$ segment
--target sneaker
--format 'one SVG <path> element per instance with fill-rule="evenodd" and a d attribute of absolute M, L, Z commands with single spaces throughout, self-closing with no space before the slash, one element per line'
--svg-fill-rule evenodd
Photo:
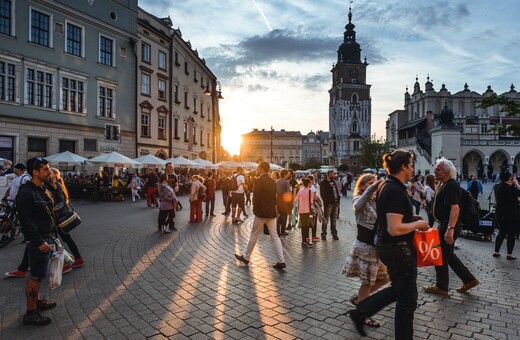
<path fill-rule="evenodd" d="M 83 261 L 82 257 L 78 257 L 80 258 L 75 259 L 73 263 L 71 265 L 72 268 L 76 268 L 81 267 L 84 265 L 84 259 Z"/>
<path fill-rule="evenodd" d="M 312 238 L 312 241 L 315 242 L 319 242 L 320 240 L 320 238 L 316 236 Z"/>
<path fill-rule="evenodd" d="M 475 279 L 470 282 L 466 284 L 463 284 L 459 289 L 458 287 L 457 291 L 462 293 L 466 293 L 471 289 L 479 285 L 481 283 L 476 279 Z"/>
<path fill-rule="evenodd" d="M 70 273 L 68 272 L 72 271 L 72 268 L 71 264 L 69 264 L 64 266 L 63 265 L 62 274 Z"/>
<path fill-rule="evenodd" d="M 173 232 L 169 229 L 165 229 L 164 233 L 170 233 Z"/>
<path fill-rule="evenodd" d="M 286 268 L 286 264 L 284 263 L 275 263 L 277 264 L 273 265 L 273 268 L 278 269 L 282 269 Z"/>
<path fill-rule="evenodd" d="M 54 302 L 50 302 L 44 299 L 40 299 L 36 301 L 36 306 L 39 311 L 42 311 L 52 309 L 56 307 L 58 303 Z"/>
<path fill-rule="evenodd" d="M 321 236 L 321 240 L 326 240 L 326 236 Z"/>
<path fill-rule="evenodd" d="M 233 223 L 239 224 L 243 222 L 241 219 L 237 218 L 238 219 L 235 219 Z"/>
<path fill-rule="evenodd" d="M 436 294 L 444 296 L 448 296 L 448 294 L 449 294 L 447 290 L 443 290 L 437 287 L 435 283 L 434 285 L 423 287 L 423 290 L 428 293 Z"/>
<path fill-rule="evenodd" d="M 307 242 L 302 242 L 302 245 L 301 243 L 302 248 L 312 248 L 313 246 L 311 243 Z"/>
<path fill-rule="evenodd" d="M 333 240 L 339 240 L 339 238 L 336 234 L 334 237 L 333 235 Z"/>
<path fill-rule="evenodd" d="M 175 226 L 171 226 L 170 229 L 170 231 L 177 231 L 178 230 Z"/>
<path fill-rule="evenodd" d="M 5 273 L 5 276 L 10 277 L 25 277 L 27 273 L 28 272 L 21 271 L 17 269 L 17 270 L 12 271 L 8 272 Z"/>
<path fill-rule="evenodd" d="M 39 311 L 35 310 L 30 314 L 25 314 L 23 318 L 23 325 L 44 326 L 48 325 L 50 324 L 52 320 L 50 318 L 42 316 L 39 312 Z"/>

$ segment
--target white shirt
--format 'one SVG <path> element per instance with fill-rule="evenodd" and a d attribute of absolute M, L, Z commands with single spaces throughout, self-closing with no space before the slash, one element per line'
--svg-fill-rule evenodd
<path fill-rule="evenodd" d="M 23 174 L 15 178 L 11 183 L 8 199 L 8 200 L 15 201 L 16 199 L 17 194 L 21 185 L 24 184 L 31 179 L 31 177 L 28 173 L 23 173 Z"/>
<path fill-rule="evenodd" d="M 238 183 L 238 188 L 236 191 L 232 191 L 232 193 L 242 194 L 246 191 L 244 189 L 245 179 L 243 175 L 234 175 L 233 177 L 236 177 L 237 185 Z M 232 178 L 232 180 L 236 180 L 233 178 Z"/>

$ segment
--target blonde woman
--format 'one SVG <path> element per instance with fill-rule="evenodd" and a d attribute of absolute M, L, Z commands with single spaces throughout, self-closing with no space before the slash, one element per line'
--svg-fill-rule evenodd
<path fill-rule="evenodd" d="M 52 195 L 54 203 L 54 211 L 57 219 L 63 214 L 69 212 L 68 206 L 70 202 L 68 192 L 60 172 L 57 168 L 51 168 L 51 176 L 48 184 L 47 189 Z M 64 267 L 64 272 L 70 271 L 70 268 L 80 267 L 84 265 L 84 261 L 75 242 L 72 238 L 70 233 L 63 233 L 60 228 L 56 228 L 60 237 L 68 246 L 75 259 L 69 268 Z"/>
<path fill-rule="evenodd" d="M 348 256 L 342 272 L 348 277 L 360 277 L 361 283 L 357 296 L 351 297 L 350 302 L 356 305 L 361 301 L 367 298 L 370 294 L 389 282 L 388 274 L 385 266 L 379 260 L 374 242 L 375 231 L 374 226 L 377 216 L 376 210 L 375 195 L 378 187 L 381 181 L 376 181 L 376 175 L 370 174 L 363 174 L 358 179 L 354 190 L 353 205 L 357 226 L 357 238 Z M 372 327 L 378 327 L 381 325 L 373 319 L 367 318 L 364 322 L 365 325 Z"/>

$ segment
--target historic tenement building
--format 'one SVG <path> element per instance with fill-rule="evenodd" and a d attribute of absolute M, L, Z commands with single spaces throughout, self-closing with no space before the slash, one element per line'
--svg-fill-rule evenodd
<path fill-rule="evenodd" d="M 332 87 L 329 91 L 329 132 L 330 136 L 329 143 L 329 164 L 334 165 L 344 164 L 351 165 L 355 164 L 355 158 L 358 153 L 361 143 L 365 139 L 369 139 L 371 134 L 371 110 L 370 85 L 366 83 L 368 65 L 367 60 L 361 61 L 361 49 L 356 40 L 355 26 L 352 22 L 352 12 L 349 8 L 348 23 L 345 27 L 343 43 L 339 46 L 337 62 L 332 69 Z"/>
<path fill-rule="evenodd" d="M 242 161 L 249 161 L 253 162 L 266 161 L 271 163 L 283 165 L 286 162 L 302 164 L 302 135 L 300 131 L 287 131 L 283 129 L 278 131 L 274 130 L 256 129 L 252 131 L 242 135 L 242 140 L 240 150 L 240 157 Z"/>
<path fill-rule="evenodd" d="M 481 178 L 485 175 L 489 178 L 504 168 L 517 174 L 520 163 L 520 138 L 507 135 L 500 135 L 490 129 L 494 127 L 520 124 L 520 117 L 506 117 L 505 113 L 500 111 L 500 107 L 479 108 L 480 99 L 494 94 L 516 100 L 520 100 L 520 95 L 512 84 L 508 92 L 496 93 L 489 85 L 483 94 L 472 91 L 466 83 L 463 89 L 453 94 L 442 84 L 440 91 L 435 91 L 433 84 L 428 76 L 424 91 L 422 91 L 417 77 L 414 86 L 413 94 L 409 93 L 407 88 L 404 98 L 404 110 L 397 110 L 389 114 L 386 126 L 387 139 L 396 147 L 413 151 L 416 155 L 415 171 L 424 174 L 431 173 L 436 160 L 440 157 L 445 157 L 453 161 L 459 172 L 464 178 L 475 175 Z"/>
<path fill-rule="evenodd" d="M 305 136 L 303 136 L 302 145 L 302 160 L 301 164 L 304 165 L 311 161 L 315 161 L 324 164 L 328 164 L 329 159 L 328 158 L 328 140 L 329 136 L 328 132 L 320 131 L 314 132 L 310 132 Z"/>
<path fill-rule="evenodd" d="M 86 156 L 97 156 L 99 152 L 115 150 L 132 157 L 136 156 L 135 130 L 136 86 L 137 10 L 137 0 L 89 1 L 67 1 L 63 0 L 47 1 L 1 0 L 0 50 L 0 156 L 18 162 L 36 156 L 45 156 L 66 150 Z"/>

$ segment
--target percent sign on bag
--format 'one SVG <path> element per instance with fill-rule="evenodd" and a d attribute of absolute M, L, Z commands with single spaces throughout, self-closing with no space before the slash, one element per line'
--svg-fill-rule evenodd
<path fill-rule="evenodd" d="M 418 247 L 420 252 L 425 255 L 422 260 L 427 260 L 429 256 L 429 258 L 434 261 L 440 258 L 442 254 L 440 247 L 440 244 L 435 244 L 434 246 L 434 241 L 435 240 L 431 239 L 428 245 L 426 241 L 421 241 L 418 243 Z"/>
<path fill-rule="evenodd" d="M 414 244 L 417 254 L 417 267 L 432 266 L 441 266 L 443 261 L 442 260 L 442 252 L 441 248 L 439 235 L 438 230 L 434 229 L 430 229 L 424 232 L 420 231 L 417 231 L 414 236 Z"/>

